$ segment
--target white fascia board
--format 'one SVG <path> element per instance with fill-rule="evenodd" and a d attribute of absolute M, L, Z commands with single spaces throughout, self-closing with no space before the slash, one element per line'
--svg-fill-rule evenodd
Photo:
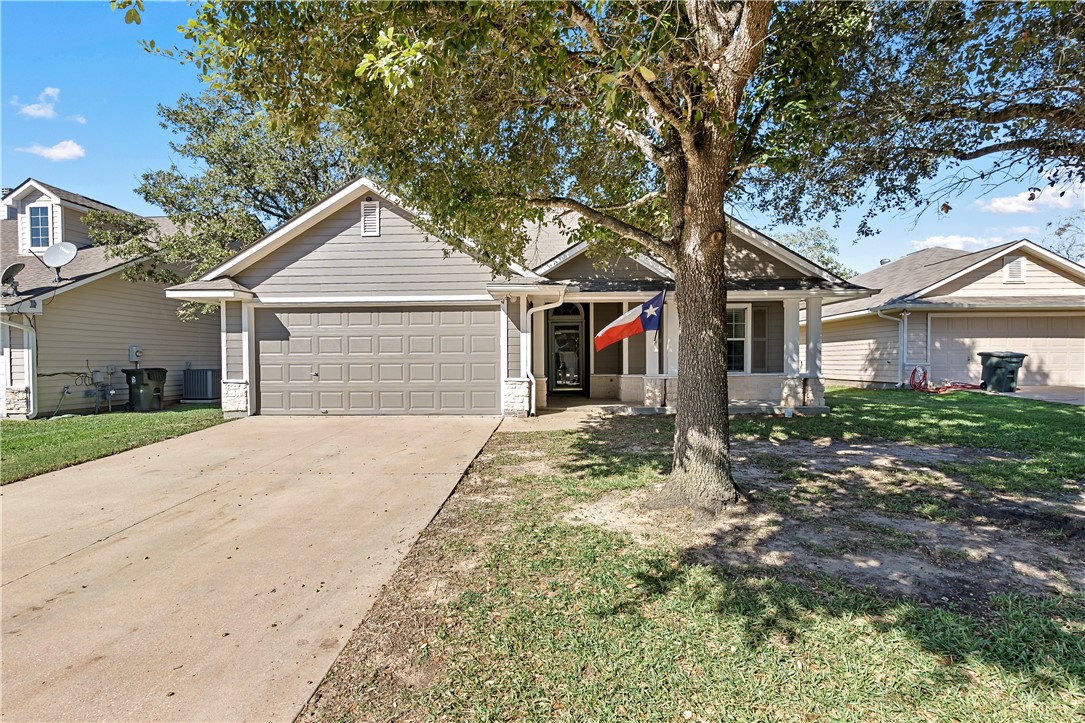
<path fill-rule="evenodd" d="M 16 206 L 18 200 L 22 198 L 31 189 L 36 190 L 40 193 L 45 195 L 49 198 L 51 203 L 61 203 L 60 199 L 53 193 L 42 186 L 33 179 L 29 179 L 18 187 L 13 190 L 8 196 L 4 198 L 4 204 L 10 206 Z"/>
<path fill-rule="evenodd" d="M 638 254 L 633 257 L 636 262 L 652 271 L 663 278 L 674 281 L 674 274 L 671 270 L 644 254 Z"/>
<path fill-rule="evenodd" d="M 338 305 L 432 305 L 463 304 L 492 304 L 497 302 L 490 294 L 476 294 L 424 296 L 373 295 L 361 296 L 308 296 L 268 295 L 259 295 L 254 303 L 261 306 Z"/>
<path fill-rule="evenodd" d="M 1022 239 L 1000 252 L 980 260 L 966 268 L 908 296 L 907 299 L 918 299 L 952 282 L 984 265 L 1018 251 L 1025 250 L 1038 256 L 1066 271 L 1085 280 L 1085 268 L 1046 249 L 1026 239 Z"/>
<path fill-rule="evenodd" d="M 219 266 L 200 277 L 199 281 L 210 281 L 244 268 L 277 249 L 302 231 L 327 217 L 342 205 L 352 201 L 366 189 L 374 190 L 374 184 L 366 178 L 362 177 L 291 219 L 268 234 L 262 239 Z M 388 199 L 395 202 L 393 198 Z"/>
<path fill-rule="evenodd" d="M 728 216 L 729 223 L 727 228 L 735 232 L 737 236 L 766 251 L 771 255 L 795 268 L 806 272 L 811 275 L 830 281 L 845 281 L 807 259 L 788 249 L 781 244 L 766 235 L 743 224 L 732 217 Z"/>
<path fill-rule="evenodd" d="M 219 300 L 244 300 L 253 298 L 254 294 L 252 292 L 237 290 L 226 291 L 204 290 L 192 290 L 191 291 L 166 289 L 165 294 L 166 298 L 179 300 L 205 302 Z"/>
<path fill-rule="evenodd" d="M 427 219 L 425 215 L 405 205 L 401 199 L 368 178 L 360 177 L 329 197 L 299 214 L 268 234 L 262 239 L 219 266 L 201 276 L 198 280 L 208 281 L 242 270 L 286 244 L 300 233 L 326 218 L 345 205 L 353 202 L 366 191 L 381 197 L 416 217 Z M 518 275 L 538 279 L 538 275 L 516 264 L 512 264 L 509 269 Z M 464 238 L 464 244 L 472 248 L 478 248 L 474 242 Z"/>
<path fill-rule="evenodd" d="M 541 266 L 535 269 L 535 273 L 539 275 L 544 276 L 569 261 L 584 253 L 587 248 L 587 242 L 580 242 L 564 251 Z"/>

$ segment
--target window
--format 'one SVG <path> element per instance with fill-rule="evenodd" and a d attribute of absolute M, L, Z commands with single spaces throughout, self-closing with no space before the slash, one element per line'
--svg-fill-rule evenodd
<path fill-rule="evenodd" d="M 361 210 L 362 236 L 380 236 L 380 221 L 379 202 L 375 201 L 363 201 L 361 205 Z"/>
<path fill-rule="evenodd" d="M 1008 256 L 1003 258 L 1003 283 L 1025 283 L 1025 269 L 1026 259 L 1022 256 L 1010 257 Z"/>
<path fill-rule="evenodd" d="M 749 371 L 748 357 L 750 350 L 749 306 L 728 306 L 726 314 L 727 344 L 727 367 L 729 372 L 745 372 Z"/>
<path fill-rule="evenodd" d="M 28 209 L 29 213 L 30 237 L 30 244 L 31 248 L 46 248 L 51 244 L 50 225 L 50 208 L 47 206 L 33 206 Z"/>

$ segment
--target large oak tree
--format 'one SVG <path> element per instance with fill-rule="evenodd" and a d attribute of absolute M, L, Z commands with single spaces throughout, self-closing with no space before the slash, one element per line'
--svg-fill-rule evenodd
<path fill-rule="evenodd" d="M 1071 147 L 1080 155 L 1080 76 L 1062 76 L 1071 90 L 1021 100 L 982 95 L 984 86 L 1021 70 L 1037 86 L 1036 66 L 1073 27 L 1062 21 L 1070 6 L 1032 6 L 1009 10 L 973 4 L 846 3 L 672 1 L 664 2 L 207 3 L 186 30 L 195 47 L 186 53 L 210 81 L 262 102 L 287 125 L 310 136 L 329 119 L 352 134 L 368 165 L 394 189 L 427 214 L 429 226 L 453 241 L 468 235 L 479 244 L 477 253 L 497 268 L 519 259 L 528 241 L 524 224 L 556 209 L 577 211 L 584 220 L 573 235 L 608 256 L 637 248 L 654 255 L 674 269 L 683 335 L 679 353 L 680 392 L 673 469 L 663 496 L 714 514 L 737 499 L 729 455 L 726 361 L 726 202 L 746 194 L 788 219 L 856 204 L 870 191 L 881 205 L 921 199 L 920 183 L 948 161 L 996 151 L 975 143 L 1005 143 L 1003 151 L 1024 153 L 1033 173 Z M 1042 35 L 1041 47 L 1017 46 L 1019 29 Z M 1039 140 L 1051 128 L 1059 129 L 1058 145 L 1044 146 Z M 872 164 L 866 146 L 875 143 L 880 162 Z M 908 84 L 935 82 L 930 94 Z M 877 119 L 867 114 L 887 108 L 894 113 Z M 1001 67 L 984 53 L 1009 59 Z"/>

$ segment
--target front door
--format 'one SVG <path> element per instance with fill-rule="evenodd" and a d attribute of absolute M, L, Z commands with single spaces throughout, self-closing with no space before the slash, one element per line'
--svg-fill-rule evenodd
<path fill-rule="evenodd" d="M 554 391 L 584 391 L 585 356 L 584 333 L 584 317 L 580 306 L 575 304 L 565 304 L 551 312 L 549 329 L 549 345 L 550 349 L 549 370 L 550 388 Z"/>

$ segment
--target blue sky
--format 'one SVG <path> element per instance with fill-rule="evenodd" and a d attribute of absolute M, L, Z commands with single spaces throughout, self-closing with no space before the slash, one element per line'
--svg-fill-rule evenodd
<path fill-rule="evenodd" d="M 185 2 L 148 2 L 141 26 L 126 25 L 121 14 L 112 12 L 107 2 L 23 2 L 4 0 L 0 4 L 0 54 L 2 184 L 11 187 L 30 177 L 145 215 L 161 213 L 133 192 L 143 172 L 168 168 L 170 133 L 158 126 L 157 104 L 173 105 L 182 93 L 199 93 L 200 87 L 194 68 L 143 52 L 138 41 L 153 39 L 160 45 L 173 46 L 184 40 L 175 29 L 194 13 Z M 897 258 L 924 246 L 937 245 L 972 250 L 1023 237 L 1043 242 L 1047 222 L 1059 222 L 1072 213 L 1085 213 L 1085 195 L 1079 187 L 1062 195 L 1045 191 L 1036 202 L 1026 202 L 1027 189 L 1005 186 L 981 198 L 974 195 L 948 199 L 954 210 L 945 215 L 929 209 L 918 221 L 914 216 L 877 218 L 882 235 L 852 244 L 853 231 L 862 215 L 860 211 L 846 217 L 839 231 L 824 223 L 840 242 L 842 263 L 861 272 L 874 268 L 881 258 Z M 744 221 L 773 235 L 788 228 L 771 228 L 771 221 L 750 213 L 738 213 Z"/>

